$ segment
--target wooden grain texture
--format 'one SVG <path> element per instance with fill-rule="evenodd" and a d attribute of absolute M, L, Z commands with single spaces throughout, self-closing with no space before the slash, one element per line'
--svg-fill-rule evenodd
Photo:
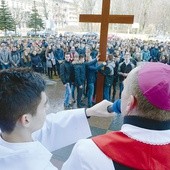
<path fill-rule="evenodd" d="M 104 61 L 106 60 L 107 44 L 108 31 L 109 23 L 129 24 L 132 24 L 134 20 L 134 16 L 132 15 L 110 15 L 110 0 L 103 0 L 102 9 L 102 14 L 100 15 L 80 14 L 79 21 L 82 22 L 86 22 L 101 23 L 100 34 L 100 61 Z M 96 100 L 96 102 L 100 102 L 103 98 L 103 87 L 102 89 L 104 82 L 104 78 L 101 77 L 103 76 L 99 74 L 98 76 L 97 83 Z"/>

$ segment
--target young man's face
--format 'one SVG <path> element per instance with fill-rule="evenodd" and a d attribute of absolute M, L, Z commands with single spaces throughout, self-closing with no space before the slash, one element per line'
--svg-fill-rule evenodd
<path fill-rule="evenodd" d="M 75 52 L 75 48 L 73 46 L 70 51 L 73 52 Z"/>
<path fill-rule="evenodd" d="M 85 60 L 83 56 L 82 58 L 79 59 L 81 63 L 84 63 Z"/>
<path fill-rule="evenodd" d="M 74 56 L 74 60 L 75 62 L 79 61 L 79 56 Z"/>
<path fill-rule="evenodd" d="M 70 61 L 70 55 L 68 53 L 66 56 L 65 54 L 65 59 L 66 61 Z"/>
<path fill-rule="evenodd" d="M 130 59 L 130 53 L 128 52 L 126 52 L 124 56 L 125 61 L 129 61 Z"/>
<path fill-rule="evenodd" d="M 89 61 L 87 62 L 92 61 L 92 57 L 89 55 L 90 56 L 86 56 L 86 61 Z"/>
<path fill-rule="evenodd" d="M 35 115 L 33 115 L 31 120 L 30 127 L 32 132 L 33 132 L 40 129 L 40 127 L 41 129 L 43 125 L 46 117 L 46 111 L 48 107 L 48 100 L 46 95 L 45 92 L 42 92 L 41 95 L 41 100 L 37 108 L 37 111 Z"/>
<path fill-rule="evenodd" d="M 15 47 L 14 46 L 12 50 L 15 51 L 18 49 Z"/>

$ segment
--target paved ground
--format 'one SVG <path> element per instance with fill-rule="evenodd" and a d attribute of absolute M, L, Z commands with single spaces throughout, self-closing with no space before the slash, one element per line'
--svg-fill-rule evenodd
<path fill-rule="evenodd" d="M 47 88 L 46 90 L 48 98 L 49 96 L 50 106 L 49 113 L 52 112 L 56 112 L 64 109 L 63 106 L 64 87 L 59 79 L 55 79 L 55 81 L 53 81 L 46 79 L 47 81 Z M 122 116 L 119 115 L 113 118 L 104 118 L 92 117 L 89 119 L 89 123 L 91 128 L 92 134 L 94 136 L 101 134 L 103 134 L 109 131 L 115 130 L 119 130 L 122 124 Z M 53 154 L 52 163 L 59 169 L 61 169 L 63 163 L 69 156 L 74 145 L 71 145 L 64 148 L 54 151 Z"/>

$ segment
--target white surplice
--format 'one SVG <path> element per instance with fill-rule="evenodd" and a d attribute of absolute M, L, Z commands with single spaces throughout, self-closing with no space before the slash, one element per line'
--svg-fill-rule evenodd
<path fill-rule="evenodd" d="M 93 141 L 92 139 L 80 139 L 75 145 L 70 156 L 67 161 L 63 164 L 62 170 L 115 170 L 115 168 L 112 160 L 103 153 Z M 140 141 L 147 144 L 156 145 L 164 145 L 170 143 L 170 130 L 160 130 L 162 131 L 152 130 L 146 129 L 131 125 L 127 124 L 124 124 L 121 129 L 121 131 L 129 137 L 138 141 Z"/>
<path fill-rule="evenodd" d="M 52 170 L 57 168 L 52 165 L 50 161 L 52 155 L 50 152 L 61 148 L 74 143 L 78 140 L 84 138 L 91 136 L 91 132 L 85 113 L 84 109 L 78 109 L 74 110 L 61 111 L 55 114 L 48 114 L 45 122 L 43 128 L 33 133 L 34 142 L 16 143 L 9 143 L 0 138 L 0 169 L 5 170 Z"/>

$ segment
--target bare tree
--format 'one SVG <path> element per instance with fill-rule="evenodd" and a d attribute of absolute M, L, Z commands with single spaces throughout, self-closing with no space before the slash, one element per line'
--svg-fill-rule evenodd
<path fill-rule="evenodd" d="M 80 13 L 89 14 L 94 14 L 95 7 L 96 3 L 96 0 L 81 0 L 83 1 L 77 0 L 75 0 L 73 1 L 77 8 L 78 10 L 79 8 Z M 84 27 L 85 25 L 84 30 L 90 31 L 88 32 L 92 32 L 93 28 L 93 23 L 85 23 L 84 25 Z"/>
<path fill-rule="evenodd" d="M 135 16 L 135 18 L 134 22 L 135 22 L 139 23 L 140 29 L 139 28 L 139 33 L 152 33 L 152 35 L 156 29 L 159 32 L 163 32 L 160 34 L 164 34 L 168 32 L 170 32 L 170 21 L 169 17 L 170 5 L 170 0 L 155 0 L 157 1 L 151 0 L 139 0 L 141 1 L 133 0 L 111 0 L 111 8 L 110 13 L 113 14 L 118 14 L 122 15 L 123 14 L 127 14 L 125 15 L 131 14 Z M 74 4 L 77 9 L 77 12 L 82 14 L 84 13 L 86 14 L 101 13 L 101 5 L 103 0 L 74 0 Z M 127 25 L 120 24 L 114 24 L 109 27 L 110 30 L 120 32 L 120 31 L 127 32 Z M 91 28 L 89 24 L 82 24 L 84 30 L 88 31 L 93 29 L 94 31 L 94 25 L 98 25 L 96 24 L 91 24 Z M 97 6 L 98 4 L 98 8 L 96 8 Z"/>
<path fill-rule="evenodd" d="M 155 21 L 156 30 L 156 34 L 166 35 L 164 34 L 166 34 L 168 30 L 168 26 L 170 26 L 169 14 L 170 8 L 170 4 L 169 4 L 165 1 L 161 1 L 161 3 L 159 5 L 160 9 L 159 7 L 160 13 L 157 17 Z"/>
<path fill-rule="evenodd" d="M 150 8 L 153 1 L 154 0 L 143 0 L 142 5 L 143 7 L 141 11 L 142 15 L 141 13 L 140 18 L 141 16 L 140 20 L 141 24 L 140 22 L 141 26 L 141 30 L 144 34 L 145 27 L 148 20 L 149 8 Z"/>
<path fill-rule="evenodd" d="M 21 28 L 21 24 L 25 19 L 26 21 L 25 14 L 25 13 L 22 9 L 18 8 L 14 8 L 16 9 L 12 9 L 12 14 L 15 21 L 15 34 L 17 30 L 16 31 L 18 25 L 19 28 Z"/>
<path fill-rule="evenodd" d="M 44 10 L 44 15 L 46 19 L 47 21 L 48 19 L 48 13 L 47 8 L 47 4 L 45 0 L 42 1 Z"/>

